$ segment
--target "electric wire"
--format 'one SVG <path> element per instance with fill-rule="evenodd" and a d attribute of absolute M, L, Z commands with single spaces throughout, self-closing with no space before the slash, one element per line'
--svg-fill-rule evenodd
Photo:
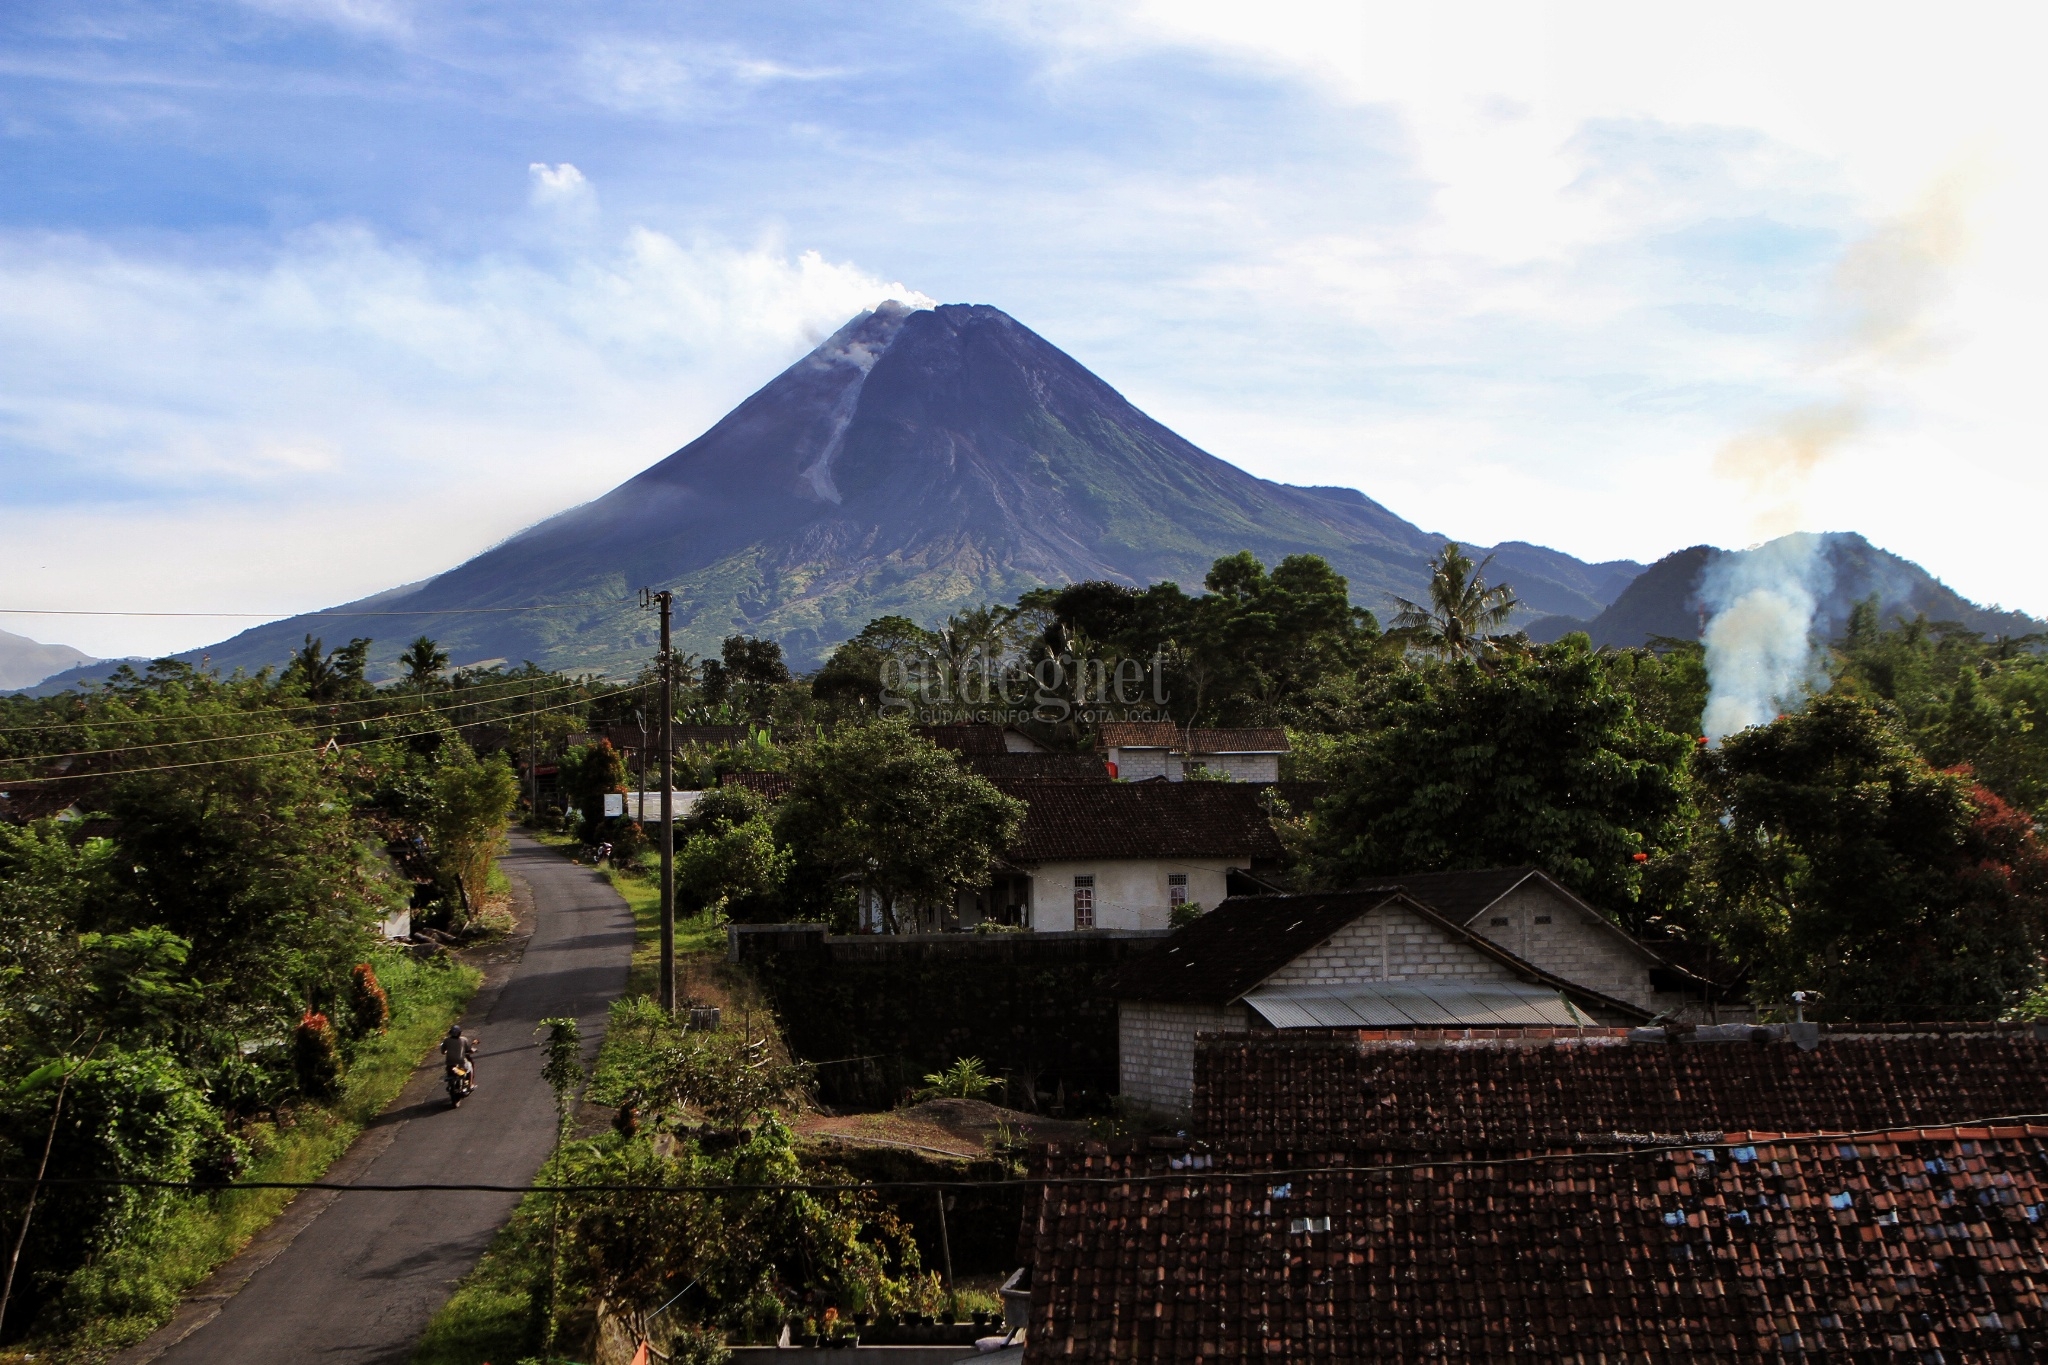
<path fill-rule="evenodd" d="M 329 725 L 369 725 L 373 720 L 400 719 L 451 712 L 486 703 L 467 701 L 443 706 L 404 711 L 392 717 L 369 717 L 343 718 L 327 721 L 317 720 L 285 730 L 262 732 L 229 732 L 183 739 L 107 747 L 59 753 L 37 754 L 0 758 L 0 762 L 38 762 L 167 748 L 226 741 L 263 739 L 305 734 L 308 730 Z M 565 690 L 581 690 L 581 684 L 563 683 L 535 695 L 553 697 Z M 201 715 L 162 718 L 166 720 L 205 719 Z M 523 711 L 507 718 L 516 719 L 528 713 Z M 249 712 L 239 712 L 235 714 L 260 714 Z M 521 694 L 510 694 L 515 699 Z"/>
<path fill-rule="evenodd" d="M 107 778 L 320 754 L 334 749 L 345 750 L 440 734 L 439 728 L 340 743 L 335 739 L 315 749 L 292 749 L 266 753 L 143 767 L 96 770 L 39 777 L 15 778 L 0 778 L 0 782 L 9 788 L 99 778 Z M 565 703 L 524 711 L 502 719 L 520 720 L 530 716 L 587 705 L 589 700 L 580 698 Z M 19 762 L 34 762 L 32 757 L 4 761 Z"/>
<path fill-rule="evenodd" d="M 455 607 L 431 610 L 368 610 L 356 611 L 333 609 L 303 612 L 258 612 L 236 611 L 211 612 L 177 611 L 84 610 L 0 608 L 0 615 L 25 615 L 156 618 L 241 618 L 283 622 L 313 617 L 406 616 L 446 616 L 564 610 L 597 610 L 613 604 L 603 602 L 542 604 L 496 608 L 474 607 Z"/>
<path fill-rule="evenodd" d="M 560 679 L 556 673 L 508 677 L 488 683 L 467 684 L 451 687 L 451 693 L 494 692 L 494 696 L 466 696 L 460 705 L 482 705 L 520 695 L 515 689 L 529 687 L 539 678 Z M 182 719 L 203 719 L 198 715 L 184 716 L 143 717 L 98 721 L 71 721 L 15 726 L 0 726 L 0 734 L 23 733 L 41 733 L 63 729 L 106 728 L 153 724 Z M 411 694 L 385 690 L 372 697 L 323 702 L 306 702 L 251 709 L 287 713 L 383 705 Z M 561 682 L 551 681 L 549 685 L 589 686 L 594 684 L 581 681 Z M 629 690 L 644 684 L 623 683 L 615 685 L 615 690 Z M 574 678 L 593 677 L 597 675 L 570 675 Z"/>
<path fill-rule="evenodd" d="M 1415 1172 L 1579 1162 L 1607 1164 L 1717 1149 L 1785 1143 L 1838 1143 L 1887 1138 L 1900 1142 L 1939 1141 L 1944 1132 L 1959 1141 L 1962 1131 L 2048 1122 L 2048 1113 L 2030 1113 L 1934 1123 L 1806 1133 L 1722 1133 L 1718 1139 L 1647 1143 L 1595 1151 L 1559 1150 L 1502 1156 L 1435 1158 L 1390 1163 L 1304 1166 L 1233 1170 L 1209 1168 L 1147 1173 L 1027 1176 L 1010 1178 L 858 1181 L 706 1182 L 659 1184 L 636 1182 L 525 1184 L 430 1182 L 344 1184 L 321 1181 L 208 1182 L 121 1177 L 0 1177 L 3 1186 L 51 1185 L 160 1189 L 215 1193 L 249 1190 L 316 1190 L 343 1193 L 681 1194 L 700 1193 L 827 1193 L 890 1189 L 969 1190 L 1263 1182 L 1319 1176 L 1377 1177 Z"/>

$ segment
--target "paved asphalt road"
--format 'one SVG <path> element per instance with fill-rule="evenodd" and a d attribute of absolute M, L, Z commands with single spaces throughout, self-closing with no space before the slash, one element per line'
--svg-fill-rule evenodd
<path fill-rule="evenodd" d="M 478 1090 L 456 1111 L 447 1107 L 437 1057 L 424 1066 L 357 1145 L 388 1143 L 349 1178 L 370 1183 L 445 1182 L 521 1183 L 535 1175 L 555 1133 L 552 1097 L 540 1076 L 534 1029 L 541 1018 L 576 1016 L 592 1058 L 610 1001 L 623 992 L 633 938 L 630 912 L 600 875 L 516 835 L 506 866 L 532 888 L 534 925 L 531 942 L 494 999 L 481 992 L 463 1026 L 481 1035 Z M 471 1193 L 385 1194 L 337 1194 L 276 1256 L 221 1305 L 220 1313 L 156 1359 L 171 1365 L 270 1365 L 293 1360 L 365 1365 L 403 1362 L 457 1281 L 473 1267 L 516 1203 L 514 1195 Z"/>

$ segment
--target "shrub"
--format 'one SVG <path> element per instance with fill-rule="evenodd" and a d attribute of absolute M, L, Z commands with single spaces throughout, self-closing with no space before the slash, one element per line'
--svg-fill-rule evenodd
<path fill-rule="evenodd" d="M 367 1036 L 384 1032 L 389 1022 L 390 1008 L 387 994 L 379 981 L 371 964 L 364 962 L 352 969 L 349 1004 L 357 1036 Z"/>
<path fill-rule="evenodd" d="M 916 1092 L 916 1098 L 922 1100 L 940 1097 L 977 1099 L 1003 1085 L 1001 1079 L 986 1074 L 981 1059 L 970 1057 L 956 1060 L 953 1066 L 942 1072 L 925 1075 L 926 1088 Z"/>
<path fill-rule="evenodd" d="M 341 1063 L 333 1029 L 326 1015 L 308 1010 L 295 1030 L 293 1052 L 294 1069 L 302 1092 L 312 1098 L 327 1100 L 338 1097 L 341 1089 Z"/>

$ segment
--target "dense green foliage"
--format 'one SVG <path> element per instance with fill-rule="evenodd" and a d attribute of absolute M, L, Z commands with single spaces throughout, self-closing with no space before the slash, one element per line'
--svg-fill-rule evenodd
<path fill-rule="evenodd" d="M 395 1004 L 377 977 L 413 982 L 383 943 L 382 923 L 399 910 L 458 927 L 481 902 L 518 790 L 503 748 L 517 737 L 521 712 L 588 707 L 590 688 L 572 680 L 468 674 L 443 682 L 428 640 L 419 677 L 382 693 L 363 682 L 364 640 L 330 652 L 312 638 L 281 676 L 223 679 L 168 660 L 82 695 L 0 699 L 0 1171 L 32 1177 L 45 1160 L 50 1174 L 225 1180 L 249 1158 L 249 1145 L 295 1109 L 342 1103 L 356 1057 L 376 1053 Z M 15 1185 L 0 1195 L 0 1222 L 11 1241 L 27 1217 L 28 1234 L 0 1333 L 59 1332 L 100 1314 L 161 1311 L 160 1288 L 136 1297 L 136 1266 L 188 1195 L 55 1186 L 35 1193 Z"/>
<path fill-rule="evenodd" d="M 1608 666 L 1578 639 L 1509 656 L 1489 668 L 1459 657 L 1441 666 L 1399 671 L 1380 678 L 1373 703 L 1375 728 L 1341 742 L 1327 759 L 1332 789 L 1314 813 L 1316 874 L 1330 885 L 1348 885 L 1373 876 L 1466 867 L 1539 865 L 1594 903 L 1619 909 L 1639 903 L 1642 865 L 1634 855 L 1665 852 L 1685 838 L 1685 772 L 1693 741 L 1642 717 L 1609 675 Z"/>
<path fill-rule="evenodd" d="M 771 1342 L 789 1316 L 833 1304 L 842 1315 L 929 1309 L 935 1288 L 920 1272 L 916 1246 L 870 1192 L 819 1193 L 751 1187 L 816 1179 L 799 1161 L 793 1134 L 778 1114 L 808 1082 L 807 1069 L 778 1058 L 774 1041 L 734 1031 L 689 1032 L 644 999 L 614 1005 L 602 1060 L 589 1092 L 599 1102 L 632 1107 L 634 1127 L 598 1140 L 572 1144 L 559 1161 L 566 1184 L 677 1187 L 661 1197 L 596 1190 L 568 1195 L 563 1241 L 565 1301 L 600 1302 L 612 1310 L 645 1312 L 669 1302 L 673 1325 L 713 1322 L 740 1337 Z"/>
<path fill-rule="evenodd" d="M 806 894 L 817 918 L 852 919 L 861 904 L 872 905 L 889 933 L 915 926 L 917 916 L 951 903 L 957 891 L 985 885 L 993 865 L 1019 829 L 1025 808 L 897 719 L 840 728 L 803 746 L 792 759 L 793 788 L 779 805 L 775 836 L 796 858 L 792 882 Z"/>

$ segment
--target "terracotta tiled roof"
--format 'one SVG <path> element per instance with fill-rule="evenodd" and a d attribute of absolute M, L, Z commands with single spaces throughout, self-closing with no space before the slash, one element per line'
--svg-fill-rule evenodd
<path fill-rule="evenodd" d="M 1104 1184 L 1047 1184 L 1026 1212 L 1032 1299 L 1027 1361 L 1355 1361 L 2031 1361 L 2048 1357 L 2048 1126 L 2016 1125 L 1831 1137 L 1736 1136 L 1676 1150 L 1517 1147 L 1419 1152 L 1389 1149 L 1207 1154 L 1186 1170 L 1186 1154 L 1091 1145 L 1046 1148 L 1039 1161 L 1046 1175 L 1103 1179 Z"/>
<path fill-rule="evenodd" d="M 1463 943 L 1527 981 L 1562 991 L 1579 1005 L 1633 1020 L 1648 1019 L 1649 1012 L 1556 977 L 1440 915 L 1391 886 L 1342 892 L 1233 897 L 1178 931 L 1161 949 L 1130 962 L 1105 983 L 1105 990 L 1119 999 L 1189 1004 L 1226 1005 L 1360 916 L 1397 897 L 1408 911 L 1430 922 L 1448 939 Z M 1220 784 L 1178 784 L 1182 788 L 1233 789 Z"/>
<path fill-rule="evenodd" d="M 1098 749 L 1127 747 L 1164 748 L 1178 751 L 1184 747 L 1185 736 L 1178 726 L 1169 721 L 1157 722 L 1123 722 L 1105 723 L 1097 730 L 1096 743 Z"/>
<path fill-rule="evenodd" d="M 1285 730 L 1278 728 L 1194 729 L 1188 735 L 1188 752 L 1210 754 L 1288 752 L 1290 747 Z"/>
<path fill-rule="evenodd" d="M 1595 1135 L 1739 1130 L 1842 1131 L 2048 1112 L 2048 1042 L 2038 1041 L 2030 1025 L 1981 1025 L 1913 1035 L 1851 1033 L 1846 1025 L 1824 1030 L 1814 1051 L 1802 1051 L 1789 1041 L 1636 1044 L 1609 1033 L 1552 1040 L 1512 1035 L 1418 1046 L 1411 1035 L 1291 1031 L 1275 1035 L 1213 1035 L 1200 1040 L 1195 1057 L 1194 1130 L 1213 1141 L 1292 1146 L 1375 1140 L 1469 1146 L 1569 1141 Z"/>
<path fill-rule="evenodd" d="M 793 778 L 790 774 L 781 772 L 729 772 L 720 777 L 720 786 L 741 787 L 754 791 L 771 800 L 776 800 L 787 794 L 793 784 Z"/>
<path fill-rule="evenodd" d="M 1020 862 L 1087 859 L 1202 857 L 1260 861 L 1279 858 L 1283 852 L 1265 811 L 1257 804 L 1258 787 L 1222 783 L 1042 783 L 1018 790 L 1029 808 L 1011 858 Z"/>

